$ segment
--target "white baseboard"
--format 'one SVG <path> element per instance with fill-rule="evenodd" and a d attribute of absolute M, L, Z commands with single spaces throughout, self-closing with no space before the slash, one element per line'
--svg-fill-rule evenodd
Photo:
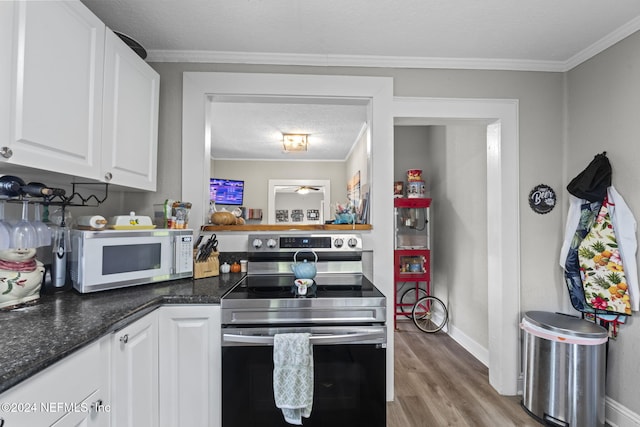
<path fill-rule="evenodd" d="M 640 426 L 640 415 L 632 411 L 611 398 L 607 397 L 605 399 L 605 404 L 606 424 L 612 427 L 636 427 Z"/>
<path fill-rule="evenodd" d="M 483 364 L 488 367 L 489 365 L 489 353 L 488 349 L 484 347 L 472 339 L 454 326 L 449 325 L 448 323 L 446 332 L 458 343 L 470 353 Z"/>

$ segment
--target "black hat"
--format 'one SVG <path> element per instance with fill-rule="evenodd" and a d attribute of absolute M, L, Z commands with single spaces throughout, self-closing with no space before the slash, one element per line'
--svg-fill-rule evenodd
<path fill-rule="evenodd" d="M 607 193 L 607 189 L 611 184 L 612 169 L 609 161 L 606 155 L 606 151 L 601 154 L 597 154 L 588 166 L 568 184 L 567 189 L 571 194 L 582 199 L 586 199 L 590 202 L 604 201 Z"/>

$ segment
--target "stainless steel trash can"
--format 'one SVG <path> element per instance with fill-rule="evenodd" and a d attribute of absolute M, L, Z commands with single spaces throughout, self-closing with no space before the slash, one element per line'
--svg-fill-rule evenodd
<path fill-rule="evenodd" d="M 553 426 L 588 427 L 605 425 L 605 405 L 606 345 L 608 338 L 606 329 L 594 323 L 567 315 L 541 311 L 528 311 L 522 320 L 521 327 L 524 331 L 524 383 L 523 406 L 528 413 L 543 423 Z"/>

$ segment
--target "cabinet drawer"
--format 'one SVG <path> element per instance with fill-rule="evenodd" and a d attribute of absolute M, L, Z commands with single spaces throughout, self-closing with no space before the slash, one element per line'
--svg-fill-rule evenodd
<path fill-rule="evenodd" d="M 100 394 L 100 390 L 97 390 L 89 396 L 83 401 L 76 406 L 76 409 L 69 412 L 53 424 L 51 427 L 67 427 L 90 426 L 97 425 L 96 418 L 105 415 L 101 413 L 104 409 L 97 406 L 91 406 L 98 403 Z"/>
<path fill-rule="evenodd" d="M 31 425 L 36 426 L 50 425 L 64 416 L 72 405 L 82 402 L 97 390 L 101 388 L 100 343 L 95 343 L 82 349 L 14 387 L 0 396 L 0 403 L 9 405 L 9 411 L 0 411 L 0 418 L 4 418 L 6 427 Z"/>

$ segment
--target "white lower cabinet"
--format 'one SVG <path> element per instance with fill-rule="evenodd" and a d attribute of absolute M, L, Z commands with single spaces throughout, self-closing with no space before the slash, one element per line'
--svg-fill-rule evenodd
<path fill-rule="evenodd" d="M 119 427 L 156 427 L 158 423 L 158 309 L 112 334 L 112 425 Z"/>
<path fill-rule="evenodd" d="M 51 427 L 84 427 L 100 425 L 95 422 L 96 415 L 101 409 L 103 402 L 99 397 L 99 393 L 97 390 L 77 406 L 80 410 L 71 411 L 54 423 Z M 109 425 L 103 423 L 102 425 Z"/>
<path fill-rule="evenodd" d="M 193 306 L 165 306 L 160 309 L 160 369 L 159 373 L 160 387 L 160 426 L 183 427 L 216 427 L 221 425 L 220 340 L 220 307 L 211 305 Z"/>
<path fill-rule="evenodd" d="M 4 421 L 3 427 L 42 426 L 79 426 L 106 427 L 110 425 L 108 362 L 110 341 L 108 337 L 104 338 L 76 352 L 0 395 L 1 408 L 0 419 Z"/>
<path fill-rule="evenodd" d="M 220 307 L 216 305 L 169 305 L 157 309 L 119 330 L 78 351 L 0 395 L 0 427 L 40 426 L 145 427 L 169 426 L 174 427 L 221 427 L 221 394 Z"/>

